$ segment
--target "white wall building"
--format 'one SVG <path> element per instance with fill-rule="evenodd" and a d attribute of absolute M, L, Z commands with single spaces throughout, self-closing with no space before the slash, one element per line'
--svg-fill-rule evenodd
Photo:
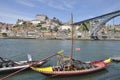
<path fill-rule="evenodd" d="M 70 29 L 71 31 L 71 26 L 64 25 L 60 27 L 62 30 L 66 30 Z"/>
<path fill-rule="evenodd" d="M 42 22 L 37 20 L 36 20 L 32 20 L 31 23 L 33 24 L 37 24 Z"/>

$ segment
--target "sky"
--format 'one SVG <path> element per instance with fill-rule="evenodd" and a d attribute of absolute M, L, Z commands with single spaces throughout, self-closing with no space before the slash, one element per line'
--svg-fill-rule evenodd
<path fill-rule="evenodd" d="M 11 23 L 16 23 L 17 19 L 30 20 L 34 20 L 36 15 L 38 14 L 42 14 L 46 15 L 50 18 L 56 17 L 57 18 L 61 21 L 64 22 L 66 22 L 70 20 L 70 17 L 71 13 L 73 14 L 74 18 L 74 22 L 78 22 L 87 19 L 102 15 L 107 13 L 115 11 L 120 10 L 120 0 L 1 0 L 0 3 L 0 22 Z M 114 23 L 119 23 L 120 25 L 120 17 L 116 17 L 114 21 Z"/>

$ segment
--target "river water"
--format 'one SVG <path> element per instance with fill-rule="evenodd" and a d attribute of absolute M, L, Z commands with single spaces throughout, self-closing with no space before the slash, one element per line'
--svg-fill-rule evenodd
<path fill-rule="evenodd" d="M 27 58 L 27 54 L 31 54 L 33 59 L 33 60 L 37 60 L 42 59 L 52 54 L 53 54 L 58 51 L 63 49 L 64 51 L 63 55 L 69 56 L 71 45 L 71 41 L 69 40 L 44 40 L 26 39 L 0 39 L 0 55 L 1 57 L 5 57 L 16 61 L 22 60 L 26 60 Z M 120 41 L 84 41 L 79 40 L 75 41 L 75 48 L 79 48 L 80 48 L 80 51 L 78 51 L 75 49 L 74 52 L 73 57 L 80 60 L 87 61 L 91 61 L 105 59 L 114 56 L 120 56 Z M 31 70 L 27 70 L 19 73 L 7 79 L 10 80 L 120 80 L 120 63 L 118 63 L 112 62 L 109 67 L 108 67 L 104 70 L 98 72 L 85 75 L 79 76 L 59 78 L 55 78 L 47 77 L 41 74 Z M 56 63 L 57 58 L 55 57 L 51 59 L 43 66 L 55 65 Z M 3 77 L 9 74 L 7 73 L 3 74 L 0 74 L 0 77 Z"/>

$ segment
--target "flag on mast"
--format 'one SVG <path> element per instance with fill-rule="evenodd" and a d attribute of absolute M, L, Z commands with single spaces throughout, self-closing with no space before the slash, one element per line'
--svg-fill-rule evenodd
<path fill-rule="evenodd" d="M 76 48 L 77 51 L 80 51 L 80 48 Z"/>

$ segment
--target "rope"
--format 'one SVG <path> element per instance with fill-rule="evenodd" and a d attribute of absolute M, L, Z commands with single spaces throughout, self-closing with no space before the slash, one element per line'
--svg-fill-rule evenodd
<path fill-rule="evenodd" d="M 34 65 L 35 65 L 40 62 L 39 61 L 36 62 L 34 62 L 30 64 L 29 65 L 28 67 L 26 67 L 19 70 L 18 70 L 2 78 L 0 78 L 0 80 L 4 80 Z M 63 52 L 62 50 L 61 51 L 57 52 L 55 54 L 51 55 L 46 58 L 45 58 L 41 60 L 40 61 L 43 61 L 48 59 L 54 56 L 58 55 Z M 59 53 L 59 54 L 58 53 Z"/>
<path fill-rule="evenodd" d="M 34 64 L 30 64 L 29 66 L 21 69 L 8 75 L 2 78 L 0 78 L 0 80 L 4 80 L 20 72 L 32 66 Z"/>

